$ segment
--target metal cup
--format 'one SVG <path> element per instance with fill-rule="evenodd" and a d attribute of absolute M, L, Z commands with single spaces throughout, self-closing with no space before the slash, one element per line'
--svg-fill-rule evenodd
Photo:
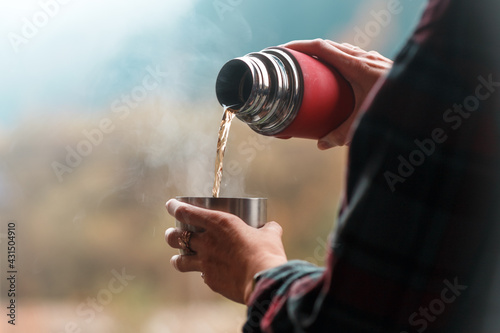
<path fill-rule="evenodd" d="M 264 225 L 267 221 L 267 198 L 251 198 L 205 197 L 176 197 L 177 200 L 199 207 L 214 210 L 226 212 L 237 216 L 250 226 L 258 228 Z M 191 225 L 188 225 L 176 220 L 176 226 L 182 230 L 187 230 L 195 232 L 199 232 L 204 231 Z M 181 249 L 180 254 L 186 254 L 186 251 Z"/>

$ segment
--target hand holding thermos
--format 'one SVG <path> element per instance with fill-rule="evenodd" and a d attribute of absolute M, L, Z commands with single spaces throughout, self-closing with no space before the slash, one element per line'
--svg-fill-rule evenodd
<path fill-rule="evenodd" d="M 322 149 L 349 144 L 351 128 L 363 102 L 378 79 L 392 67 L 392 61 L 373 51 L 367 52 L 346 43 L 340 44 L 330 41 L 318 39 L 310 41 L 296 41 L 277 48 L 270 48 L 231 60 L 222 67 L 216 82 L 216 94 L 220 103 L 231 108 L 239 119 L 245 122 L 258 133 L 282 138 L 296 137 L 318 139 L 318 147 Z"/>

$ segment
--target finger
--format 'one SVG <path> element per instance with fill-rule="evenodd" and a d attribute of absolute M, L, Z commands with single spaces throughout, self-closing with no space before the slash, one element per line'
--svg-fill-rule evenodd
<path fill-rule="evenodd" d="M 168 245 L 173 248 L 178 249 L 184 249 L 185 245 L 180 242 L 180 240 L 184 231 L 178 228 L 168 228 L 165 233 L 165 239 Z M 202 247 L 200 238 L 201 234 L 197 232 L 192 232 L 190 238 L 189 243 L 189 247 L 192 251 L 196 252 Z"/>
<path fill-rule="evenodd" d="M 169 214 L 176 218 L 179 222 L 201 228 L 206 229 L 207 224 L 210 219 L 215 217 L 214 216 L 217 212 L 202 208 L 187 204 L 179 201 L 175 199 L 171 199 L 166 203 L 166 207 Z"/>
<path fill-rule="evenodd" d="M 326 42 L 334 46 L 340 50 L 351 55 L 355 57 L 359 57 L 364 58 L 370 60 L 369 62 L 372 67 L 388 68 L 388 64 L 392 64 L 392 60 L 382 55 L 378 52 L 373 50 L 367 51 L 351 44 L 347 43 L 338 43 L 334 41 L 326 40 Z"/>
<path fill-rule="evenodd" d="M 322 59 L 332 59 L 332 53 L 337 55 L 336 57 L 337 59 L 339 55 L 344 56 L 350 56 L 353 51 L 352 47 L 348 47 L 344 45 L 328 40 L 320 39 L 316 39 L 312 40 L 306 40 L 289 42 L 283 46 L 303 53 L 314 55 Z"/>
<path fill-rule="evenodd" d="M 287 43 L 281 46 L 299 50 L 306 51 L 310 50 L 311 51 L 316 51 L 322 48 L 328 44 L 334 47 L 343 52 L 353 55 L 361 53 L 366 53 L 368 52 L 359 47 L 346 42 L 340 43 L 331 40 L 321 39 L 315 39 L 313 40 L 302 40 L 294 41 Z"/>
<path fill-rule="evenodd" d="M 283 229 L 282 229 L 281 225 L 276 222 L 272 221 L 268 222 L 260 229 L 268 230 L 276 233 L 281 237 L 283 233 Z"/>
<path fill-rule="evenodd" d="M 363 54 L 366 54 L 367 52 L 359 47 L 348 43 L 338 43 L 334 41 L 329 40 L 325 41 L 340 50 L 353 56 L 359 56 Z"/>
<path fill-rule="evenodd" d="M 316 39 L 311 41 L 296 41 L 285 44 L 284 46 L 297 51 L 318 57 L 321 60 L 329 64 L 335 68 L 345 77 L 349 80 L 350 77 L 356 73 L 354 64 L 356 64 L 356 56 L 352 55 L 352 50 L 345 52 L 348 48 L 346 46 L 339 48 L 337 43 L 320 39 Z"/>
<path fill-rule="evenodd" d="M 351 49 L 359 49 L 357 50 L 361 49 L 359 47 L 352 44 L 346 42 L 340 43 L 334 42 L 336 41 L 326 40 L 328 42 L 332 44 L 337 45 L 341 47 L 343 46 L 347 47 Z"/>
<path fill-rule="evenodd" d="M 173 248 L 180 249 L 182 248 L 181 244 L 179 244 L 179 242 L 182 232 L 182 230 L 177 228 L 170 228 L 166 230 L 165 235 L 165 239 L 168 245 Z"/>
<path fill-rule="evenodd" d="M 289 48 L 297 51 L 311 55 L 317 56 L 321 58 L 328 58 L 328 54 L 327 51 L 333 46 L 325 40 L 321 39 L 315 39 L 313 40 L 303 40 L 293 41 L 283 45 L 283 47 Z M 337 47 L 337 52 L 341 52 L 340 51 Z"/>
<path fill-rule="evenodd" d="M 177 270 L 180 272 L 200 271 L 201 263 L 201 262 L 197 256 L 187 255 L 174 255 L 170 260 L 171 265 Z"/>

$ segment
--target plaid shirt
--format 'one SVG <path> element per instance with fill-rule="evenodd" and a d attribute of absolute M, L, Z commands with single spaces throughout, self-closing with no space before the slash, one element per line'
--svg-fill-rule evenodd
<path fill-rule="evenodd" d="M 325 268 L 320 268 L 302 261 L 294 261 L 260 273 L 248 306 L 248 317 L 243 332 L 398 332 L 499 332 L 500 312 L 497 270 L 500 235 L 498 225 L 500 221 L 500 65 L 500 0 L 430 0 L 419 25 L 411 38 L 395 60 L 392 70 L 377 86 L 365 106 L 351 144 L 345 193 Z"/>

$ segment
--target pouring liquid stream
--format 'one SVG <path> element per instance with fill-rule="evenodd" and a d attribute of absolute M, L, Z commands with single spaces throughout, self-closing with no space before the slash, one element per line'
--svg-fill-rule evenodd
<path fill-rule="evenodd" d="M 234 118 L 235 114 L 230 108 L 231 107 L 224 106 L 224 110 L 222 118 L 218 135 L 217 148 L 215 166 L 215 176 L 214 183 L 212 191 L 212 196 L 215 198 L 219 197 L 221 183 L 223 171 L 223 164 L 224 154 L 226 149 L 229 132 L 233 118 Z"/>

